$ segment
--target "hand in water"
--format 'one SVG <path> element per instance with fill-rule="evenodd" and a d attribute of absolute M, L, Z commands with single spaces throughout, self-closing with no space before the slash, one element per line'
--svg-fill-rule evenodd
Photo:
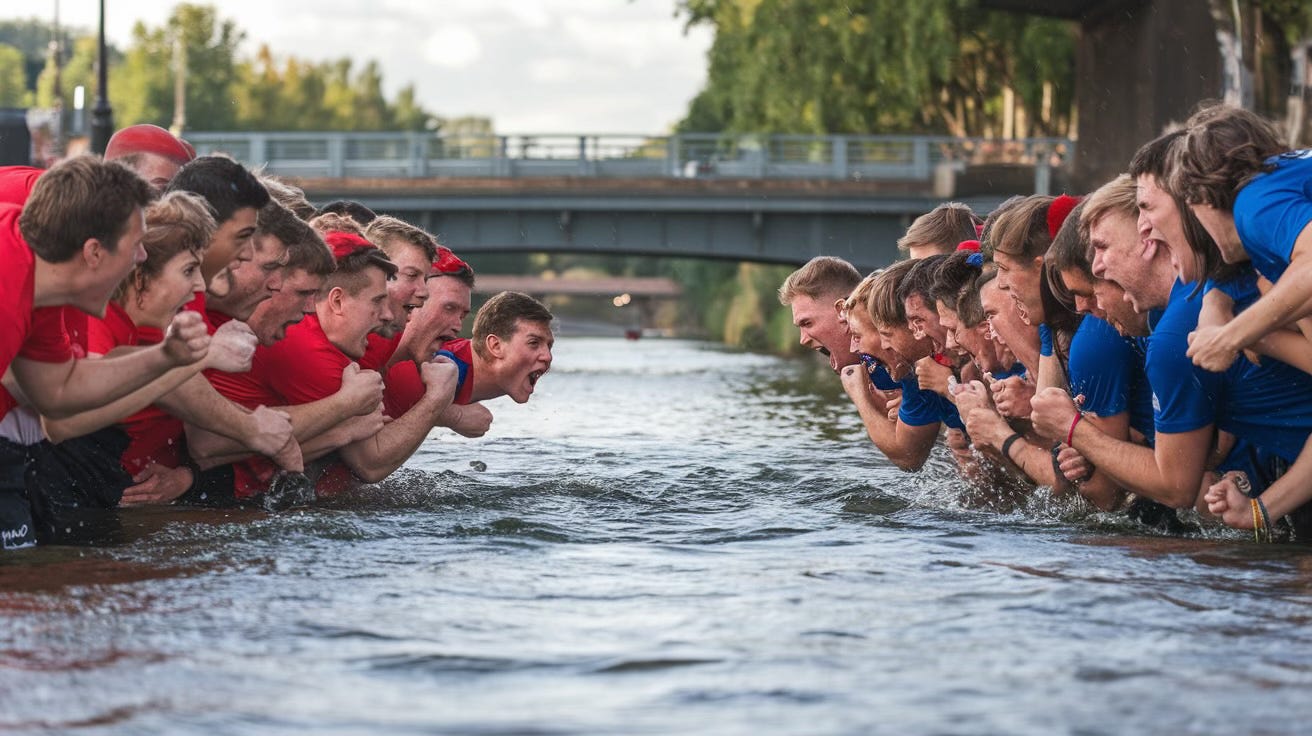
<path fill-rule="evenodd" d="M 188 467 L 174 468 L 153 464 L 133 477 L 135 484 L 125 489 L 119 503 L 120 506 L 158 505 L 171 503 L 190 488 L 194 479 L 192 472 Z"/>

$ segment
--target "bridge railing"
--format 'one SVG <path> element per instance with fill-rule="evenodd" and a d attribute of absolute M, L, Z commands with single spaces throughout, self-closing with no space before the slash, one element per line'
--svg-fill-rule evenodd
<path fill-rule="evenodd" d="M 1074 143 L 1068 139 L 1044 138 L 1009 140 L 931 136 L 779 135 L 687 134 L 660 136 L 601 134 L 482 135 L 475 134 L 290 132 L 187 133 L 186 137 L 200 153 L 223 152 L 250 165 L 264 165 L 270 173 L 295 177 L 369 178 L 469 177 L 716 178 L 869 180 L 923 182 L 939 189 L 975 167 L 1033 169 L 1035 191 L 1048 192 L 1053 171 L 1067 167 L 1074 155 Z"/>

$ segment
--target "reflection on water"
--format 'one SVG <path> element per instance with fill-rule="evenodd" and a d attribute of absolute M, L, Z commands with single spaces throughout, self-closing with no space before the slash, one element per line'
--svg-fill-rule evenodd
<path fill-rule="evenodd" d="M 814 363 L 726 352 L 692 342 L 579 340 L 560 342 L 556 363 L 529 405 L 496 402 L 494 430 L 484 439 L 435 438 L 389 483 L 284 515 L 163 509 L 124 513 L 127 543 L 110 548 L 46 548 L 0 557 L 0 730 L 93 733 L 858 733 L 890 731 L 950 733 L 1301 733 L 1312 710 L 1308 620 L 1312 558 L 1302 546 L 1255 546 L 1238 535 L 1214 532 L 1187 539 L 1148 534 L 1118 516 L 1089 512 L 1073 499 L 1036 497 L 1003 511 L 965 492 L 940 456 L 921 475 L 904 475 L 879 460 L 829 372 Z"/>

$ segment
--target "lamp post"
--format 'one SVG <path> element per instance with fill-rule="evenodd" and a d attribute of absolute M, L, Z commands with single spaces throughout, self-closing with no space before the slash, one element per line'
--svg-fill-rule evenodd
<path fill-rule="evenodd" d="M 100 12 L 98 66 L 98 82 L 97 97 L 93 111 L 90 135 L 91 151 L 98 154 L 104 153 L 114 129 L 112 108 L 108 102 L 107 69 L 108 62 L 105 35 L 105 0 L 99 0 Z"/>

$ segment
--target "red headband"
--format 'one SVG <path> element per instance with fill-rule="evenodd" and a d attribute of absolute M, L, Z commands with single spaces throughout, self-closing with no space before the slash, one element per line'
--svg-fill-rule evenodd
<path fill-rule="evenodd" d="M 329 247 L 336 261 L 340 261 L 358 251 L 370 249 L 377 249 L 375 245 L 363 238 L 352 233 L 340 231 L 330 231 L 324 235 L 324 241 Z"/>
<path fill-rule="evenodd" d="M 437 256 L 431 265 L 428 277 L 457 274 L 465 272 L 472 274 L 474 270 L 467 263 L 458 257 L 449 249 L 444 246 L 438 246 Z"/>
<path fill-rule="evenodd" d="M 194 149 L 164 129 L 151 124 L 137 124 L 117 131 L 108 142 L 104 156 L 104 160 L 113 160 L 140 153 L 148 153 L 160 156 L 180 165 L 184 165 L 196 158 Z"/>
<path fill-rule="evenodd" d="M 979 252 L 981 248 L 981 242 L 978 240 L 967 240 L 961 242 L 954 250 L 961 251 Z"/>
<path fill-rule="evenodd" d="M 1062 194 L 1051 203 L 1047 214 L 1047 222 L 1050 239 L 1054 238 L 1070 213 L 1079 203 L 1081 198 Z"/>

